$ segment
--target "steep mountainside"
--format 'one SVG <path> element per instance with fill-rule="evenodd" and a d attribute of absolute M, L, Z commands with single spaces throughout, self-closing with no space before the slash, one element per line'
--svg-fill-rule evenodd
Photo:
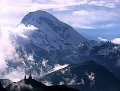
<path fill-rule="evenodd" d="M 82 36 L 75 30 L 70 26 L 60 21 L 52 15 L 44 11 L 40 11 L 40 10 L 38 11 L 28 13 L 24 18 L 23 18 L 21 23 L 27 25 L 25 26 L 31 25 L 35 26 L 37 29 L 30 34 L 26 34 L 30 39 L 31 42 L 41 47 L 42 48 L 50 48 L 52 47 L 58 49 L 65 49 L 69 47 L 73 48 L 78 45 L 81 41 L 86 41 L 87 39 Z"/>
<path fill-rule="evenodd" d="M 26 73 L 31 74 L 29 73 L 36 72 L 39 76 L 41 73 L 41 71 L 49 69 L 48 67 L 42 67 L 44 66 L 42 63 L 43 59 L 49 60 L 48 61 L 47 63 L 51 66 L 54 66 L 52 65 L 60 63 L 63 64 L 70 63 L 68 59 L 68 61 L 61 61 L 66 55 L 71 54 L 76 47 L 77 47 L 80 42 L 88 40 L 85 38 L 77 32 L 70 26 L 62 22 L 56 18 L 52 15 L 44 11 L 42 11 L 38 10 L 38 11 L 28 13 L 23 19 L 22 18 L 21 24 L 26 26 L 23 26 L 28 28 L 24 30 L 21 32 L 14 35 L 14 33 L 11 33 L 11 39 L 14 45 L 15 45 L 17 56 L 18 57 L 17 59 L 15 55 L 15 59 L 12 60 L 17 60 L 16 64 L 14 61 L 8 60 L 8 63 L 9 67 L 15 68 L 20 67 L 20 68 L 24 68 Z M 30 30 L 30 26 L 34 26 L 35 28 L 32 30 Z M 44 68 L 43 69 L 43 70 L 40 69 Z"/>

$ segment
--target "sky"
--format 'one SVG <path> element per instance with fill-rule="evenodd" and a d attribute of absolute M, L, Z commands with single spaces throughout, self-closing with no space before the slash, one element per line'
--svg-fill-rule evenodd
<path fill-rule="evenodd" d="M 8 26 L 16 24 L 19 24 L 23 17 L 29 12 L 39 10 L 44 10 L 52 14 L 62 21 L 74 27 L 89 29 L 102 28 L 119 27 L 120 23 L 119 16 L 120 18 L 120 0 L 0 0 L 0 26 Z"/>

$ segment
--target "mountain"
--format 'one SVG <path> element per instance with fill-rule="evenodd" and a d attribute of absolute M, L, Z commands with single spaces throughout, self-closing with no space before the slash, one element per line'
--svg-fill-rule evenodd
<path fill-rule="evenodd" d="M 68 61 L 62 61 L 63 58 L 69 54 L 71 54 L 76 47 L 77 47 L 80 42 L 88 40 L 81 35 L 75 30 L 70 26 L 62 22 L 56 18 L 52 15 L 44 11 L 39 10 L 37 11 L 28 13 L 28 14 L 22 19 L 21 24 L 26 26 L 24 27 L 28 27 L 27 29 L 22 31 L 22 33 L 19 33 L 14 35 L 14 33 L 11 33 L 11 39 L 14 46 L 15 46 L 17 55 L 20 58 L 16 58 L 16 55 L 14 60 L 19 60 L 15 63 L 14 61 L 8 60 L 8 66 L 16 69 L 17 67 L 24 68 L 25 68 L 26 72 L 27 73 L 29 74 L 34 71 L 33 70 L 37 72 L 35 73 L 40 73 L 41 65 L 43 69 L 44 68 L 42 63 L 43 59 L 48 60 L 48 62 L 47 62 L 50 66 L 54 66 L 54 64 L 65 64 L 70 63 L 68 59 Z M 30 26 L 34 26 L 35 28 L 34 30 L 30 30 Z M 47 69 L 46 67 L 45 70 Z"/>
<path fill-rule="evenodd" d="M 67 67 L 52 73 L 51 73 L 47 75 L 46 75 L 40 79 L 38 80 L 46 84 L 50 83 L 53 84 L 62 84 L 67 85 L 67 86 L 76 88 L 80 89 L 84 91 L 119 91 L 120 89 L 120 81 L 110 72 L 104 67 L 101 65 L 100 65 L 93 61 L 87 61 L 85 62 L 80 64 L 76 64 L 70 65 Z"/>
<path fill-rule="evenodd" d="M 9 70 L 14 69 L 23 68 L 21 69 L 25 70 L 25 74 L 32 74 L 32 73 L 39 77 L 44 76 L 44 77 L 38 80 L 42 81 L 43 83 L 52 84 L 63 84 L 63 83 L 68 86 L 74 87 L 88 91 L 92 91 L 90 90 L 97 91 L 112 91 L 114 88 L 114 91 L 119 91 L 119 81 L 116 77 L 120 78 L 120 67 L 116 65 L 120 58 L 119 53 L 120 55 L 120 46 L 114 44 L 110 42 L 98 42 L 91 40 L 89 40 L 85 38 L 77 32 L 70 26 L 62 22 L 47 12 L 38 10 L 38 11 L 28 13 L 22 20 L 21 23 L 25 27 L 27 27 L 27 31 L 26 29 L 22 31 L 22 35 L 19 33 L 15 35 L 11 33 L 11 38 L 12 42 L 15 46 L 17 54 L 17 58 L 15 54 L 15 59 L 11 60 L 7 60 L 9 68 Z M 61 70 L 56 71 L 51 73 L 51 69 L 55 66 L 55 64 L 68 64 L 70 65 Z M 89 62 L 81 63 L 87 60 L 88 60 L 91 59 L 95 61 L 96 62 Z M 16 83 L 12 83 L 13 85 L 17 84 L 18 85 L 25 81 L 25 80 Z M 31 26 L 35 26 L 33 30 L 29 30 Z M 11 85 L 10 84 L 7 88 L 11 87 Z M 59 85 L 54 87 L 59 88 Z M 112 71 L 115 75 L 115 76 L 111 73 Z M 29 84 L 35 83 L 32 79 L 33 82 Z M 26 83 L 24 83 L 24 86 L 26 86 Z M 56 75 L 58 76 L 56 79 Z"/>
<path fill-rule="evenodd" d="M 0 82 L 3 86 L 4 87 L 8 86 L 11 82 L 12 84 L 12 81 L 8 79 L 0 79 Z"/>
<path fill-rule="evenodd" d="M 52 91 L 80 91 L 80 90 L 68 87 L 64 85 L 52 85 L 54 86 L 50 86 L 48 87 L 49 91 L 51 90 Z"/>
<path fill-rule="evenodd" d="M 99 64 L 103 65 L 105 67 L 110 71 L 114 73 L 114 74 L 119 80 L 120 76 L 120 71 L 119 73 L 120 69 L 119 61 L 120 57 L 119 55 L 120 53 L 120 45 L 111 43 L 110 41 L 106 42 L 95 42 L 91 44 L 93 44 L 91 47 L 90 42 L 84 42 L 80 43 L 80 44 L 76 51 L 76 57 L 77 59 L 88 60 L 88 59 L 93 60 Z M 71 59 L 70 57 L 69 59 Z"/>
<path fill-rule="evenodd" d="M 34 80 L 35 79 L 24 79 L 18 82 L 14 82 L 9 85 L 6 87 L 7 91 L 40 91 L 43 90 L 41 91 L 46 91 L 46 86 L 43 84 Z M 40 89 L 41 89 L 42 90 L 40 90 Z"/>
<path fill-rule="evenodd" d="M 120 63 L 119 59 L 120 61 L 120 55 L 119 57 L 120 51 L 120 46 L 119 44 L 115 44 L 109 41 L 105 42 L 103 41 L 99 42 L 92 40 L 88 40 L 90 41 L 86 41 L 80 42 L 80 43 L 77 48 L 73 51 L 75 52 L 71 54 L 64 57 L 63 60 L 65 61 L 69 60 L 69 64 L 71 61 L 72 63 L 70 64 L 75 63 L 75 64 L 83 62 L 87 60 L 93 60 L 97 63 L 104 66 L 105 67 L 111 72 L 120 80 Z"/>
<path fill-rule="evenodd" d="M 27 26 L 32 25 L 36 27 L 37 29 L 31 33 L 26 33 L 26 34 L 32 43 L 36 44 L 37 45 L 42 48 L 46 48 L 47 49 L 53 47 L 51 48 L 55 48 L 59 50 L 68 48 L 69 47 L 73 48 L 78 45 L 81 41 L 85 41 L 88 40 L 81 35 L 75 30 L 70 26 L 62 22 L 56 18 L 52 15 L 44 11 L 39 10 L 37 11 L 28 13 L 22 20 L 21 23 Z"/>
<path fill-rule="evenodd" d="M 6 91 L 6 90 L 2 85 L 0 82 L 0 91 Z"/>
<path fill-rule="evenodd" d="M 109 42 L 98 42 L 91 40 L 89 40 L 85 38 L 81 35 L 76 32 L 72 27 L 62 22 L 56 18 L 52 15 L 44 11 L 42 11 L 38 10 L 38 11 L 28 13 L 22 20 L 21 23 L 27 26 L 32 25 L 36 27 L 37 29 L 34 31 L 25 32 L 25 35 L 29 37 L 28 38 L 27 42 L 23 42 L 23 38 L 22 40 L 20 36 L 16 41 L 19 41 L 18 45 L 24 49 L 28 54 L 33 54 L 35 60 L 40 60 L 43 58 L 44 58 L 50 61 L 47 62 L 50 63 L 52 65 L 56 63 L 63 64 L 71 64 L 81 62 L 87 60 L 94 60 L 101 65 L 102 65 L 114 73 L 114 75 L 118 78 L 120 78 L 120 68 L 119 64 L 120 56 L 119 57 L 120 51 L 120 46 L 116 44 L 114 44 L 108 41 Z M 19 48 L 20 50 L 22 49 L 20 48 Z"/>
<path fill-rule="evenodd" d="M 55 86 L 47 86 L 31 78 L 27 79 L 24 79 L 18 82 L 11 83 L 11 84 L 6 87 L 7 91 L 80 91 L 78 90 L 64 86 L 60 85 L 62 86 L 57 85 Z"/>

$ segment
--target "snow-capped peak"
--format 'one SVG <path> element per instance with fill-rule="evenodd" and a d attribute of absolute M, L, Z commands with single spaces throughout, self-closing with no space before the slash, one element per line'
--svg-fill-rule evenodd
<path fill-rule="evenodd" d="M 46 11 L 39 10 L 37 11 L 28 13 L 22 20 L 21 22 L 25 24 L 30 24 L 30 23 L 34 25 L 34 23 L 41 24 L 39 23 L 43 20 L 41 19 L 44 18 L 51 20 L 54 24 L 56 24 L 60 25 L 60 22 L 58 22 L 59 20 L 52 15 L 46 12 Z"/>
<path fill-rule="evenodd" d="M 53 48 L 60 49 L 64 49 L 69 48 L 69 49 L 73 48 L 73 47 L 78 45 L 81 41 L 85 41 L 87 39 L 85 38 L 78 33 L 70 26 L 58 20 L 57 18 L 50 14 L 44 11 L 39 10 L 37 11 L 28 13 L 22 20 L 21 23 L 25 24 L 26 26 L 31 25 L 32 25 L 39 29 L 38 30 L 32 33 L 34 34 L 30 35 L 29 36 L 31 41 L 40 46 L 48 49 L 48 48 L 52 47 Z"/>

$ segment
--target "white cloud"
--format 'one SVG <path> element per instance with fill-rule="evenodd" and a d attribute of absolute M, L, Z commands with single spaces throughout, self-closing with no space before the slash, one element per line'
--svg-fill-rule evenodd
<path fill-rule="evenodd" d="M 53 9 L 53 11 L 65 11 L 70 10 L 66 7 L 63 7 L 59 8 Z"/>
<path fill-rule="evenodd" d="M 17 45 L 15 41 L 15 37 L 13 37 L 9 36 L 12 34 L 10 33 L 14 34 L 14 36 L 18 35 L 19 36 L 24 37 L 22 38 L 27 38 L 27 36 L 23 34 L 26 32 L 28 32 L 38 29 L 32 25 L 24 26 L 26 25 L 20 24 L 17 26 L 10 27 L 12 26 L 1 27 L 0 32 L 0 77 L 8 78 L 12 80 L 13 81 L 17 81 L 23 78 L 22 76 L 26 75 L 25 74 L 25 69 L 26 65 L 24 61 L 27 60 L 31 62 L 31 64 L 33 60 L 34 62 L 33 55 L 31 54 L 27 55 L 27 52 L 25 56 L 24 54 L 25 58 L 24 60 L 23 58 L 18 55 L 20 54 L 16 52 L 16 49 Z M 17 69 L 13 68 L 11 68 L 11 66 L 10 67 L 8 63 L 11 62 L 11 65 L 17 64 L 19 64 L 20 66 L 15 65 L 17 66 Z M 4 75 L 2 74 L 3 72 L 4 74 Z M 21 63 L 22 65 L 20 65 Z"/>
<path fill-rule="evenodd" d="M 120 44 L 120 38 L 115 38 L 110 41 L 115 44 Z"/>
<path fill-rule="evenodd" d="M 118 19 L 117 19 L 119 16 L 119 14 L 113 11 L 109 11 L 109 14 L 108 11 L 104 10 L 94 10 L 90 9 L 92 10 L 80 9 L 82 10 L 76 10 L 76 11 L 74 10 L 70 12 L 54 13 L 55 16 L 66 23 L 67 23 L 73 26 L 74 27 L 80 27 L 80 28 L 84 27 L 88 28 L 86 27 L 91 28 L 96 28 L 100 27 L 105 28 L 113 26 L 117 25 L 116 24 L 117 21 L 118 23 Z"/>
<path fill-rule="evenodd" d="M 52 86 L 53 85 L 52 82 L 46 80 L 41 82 L 47 86 Z"/>
<path fill-rule="evenodd" d="M 4 68 L 4 70 L 8 67 L 6 61 L 8 59 L 12 59 L 14 55 L 15 58 L 17 56 L 15 55 L 16 53 L 14 49 L 14 45 L 13 47 L 12 43 L 9 38 L 9 33 L 8 32 L 9 30 L 1 28 L 0 31 L 0 70 L 3 70 Z"/>
<path fill-rule="evenodd" d="M 90 29 L 95 29 L 95 27 L 91 26 L 79 25 L 80 24 L 76 25 L 78 24 L 72 24 L 73 27 L 77 28 Z"/>
<path fill-rule="evenodd" d="M 73 14 L 77 15 L 81 15 L 79 16 L 84 15 L 90 14 L 89 13 L 89 11 L 83 10 L 79 10 L 81 11 L 74 11 Z"/>
<path fill-rule="evenodd" d="M 107 39 L 103 39 L 105 38 L 98 37 L 99 40 L 102 41 L 106 42 L 110 40 Z"/>
<path fill-rule="evenodd" d="M 0 31 L 1 33 L 2 38 L 4 38 L 4 40 L 8 40 L 7 43 L 11 41 L 9 39 L 9 34 L 12 33 L 16 35 L 23 36 L 21 37 L 27 38 L 27 37 L 24 33 L 28 32 L 29 31 L 33 31 L 39 29 L 32 25 L 25 26 L 24 24 L 20 24 L 16 26 L 2 26 Z M 4 43 L 3 42 L 3 44 L 4 44 Z M 9 44 L 10 44 L 11 43 L 9 43 Z"/>
<path fill-rule="evenodd" d="M 20 24 L 14 29 L 16 30 L 12 29 L 11 28 L 11 32 L 16 34 L 23 35 L 25 35 L 23 34 L 27 31 L 33 31 L 39 29 L 32 25 L 25 26 L 24 24 Z"/>
<path fill-rule="evenodd" d="M 18 69 L 14 69 L 5 75 L 4 74 L 4 78 L 6 78 L 12 80 L 14 82 L 16 82 L 22 79 L 23 79 L 26 74 L 24 69 L 22 68 L 16 68 Z"/>
<path fill-rule="evenodd" d="M 77 11 L 73 11 L 73 15 L 78 15 L 78 16 L 83 18 L 86 19 L 86 22 L 91 22 L 89 21 L 93 22 L 100 21 L 105 21 L 110 20 L 115 18 L 113 17 L 117 17 L 120 16 L 116 13 L 112 11 L 111 10 L 108 14 L 108 11 L 102 10 L 96 11 L 98 10 L 81 10 Z"/>
<path fill-rule="evenodd" d="M 116 6 L 114 2 L 115 1 L 110 0 L 112 1 L 106 1 L 102 0 L 98 1 L 94 0 L 96 1 L 93 0 L 87 4 L 91 5 L 102 6 L 103 6 L 111 8 L 115 8 Z"/>

